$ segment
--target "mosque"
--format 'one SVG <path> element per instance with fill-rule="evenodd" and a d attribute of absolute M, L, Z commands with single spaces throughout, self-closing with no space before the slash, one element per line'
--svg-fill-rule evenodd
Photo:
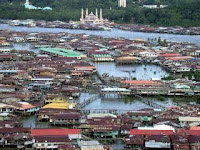
<path fill-rule="evenodd" d="M 103 19 L 102 14 L 102 9 L 100 9 L 100 13 L 98 18 L 98 9 L 96 9 L 96 11 L 95 16 L 92 11 L 89 15 L 88 12 L 88 8 L 86 8 L 85 14 L 84 16 L 84 11 L 82 8 L 80 22 L 84 24 L 84 23 L 93 24 L 103 24 L 108 22 L 108 21 L 107 19 Z"/>

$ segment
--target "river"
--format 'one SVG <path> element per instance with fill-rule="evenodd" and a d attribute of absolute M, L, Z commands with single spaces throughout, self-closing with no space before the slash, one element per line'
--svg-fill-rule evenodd
<path fill-rule="evenodd" d="M 0 24 L 0 30 L 10 30 L 15 31 L 34 32 L 49 32 L 54 33 L 65 32 L 77 34 L 81 34 L 96 35 L 104 37 L 115 38 L 120 38 L 120 37 L 128 39 L 141 39 L 156 38 L 160 37 L 164 39 L 172 41 L 185 42 L 189 42 L 197 44 L 199 47 L 200 45 L 200 35 L 180 35 L 170 34 L 152 33 L 146 33 L 140 32 L 126 31 L 114 28 L 110 31 L 100 31 L 86 30 L 72 29 L 54 28 L 49 28 L 33 27 L 29 28 L 31 27 L 14 26 L 10 26 L 6 24 Z"/>

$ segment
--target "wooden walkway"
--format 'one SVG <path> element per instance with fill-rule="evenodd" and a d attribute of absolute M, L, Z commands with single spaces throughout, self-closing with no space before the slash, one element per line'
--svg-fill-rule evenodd
<path fill-rule="evenodd" d="M 145 98 L 139 95 L 136 94 L 134 95 L 142 100 L 140 101 L 156 109 L 166 110 L 166 107 L 162 105 L 158 104 L 152 100 L 145 99 Z"/>
<path fill-rule="evenodd" d="M 81 109 L 84 108 L 84 107 L 98 99 L 99 99 L 100 95 L 101 94 L 97 94 L 85 100 L 81 103 L 78 103 L 76 107 L 77 109 Z"/>
<path fill-rule="evenodd" d="M 81 114 L 86 115 L 90 114 L 91 113 L 98 113 L 103 114 L 104 112 L 104 114 L 108 113 L 116 115 L 120 114 L 124 114 L 128 112 L 138 113 L 145 112 L 145 111 L 130 110 L 124 109 L 79 109 L 78 112 L 79 110 Z"/>

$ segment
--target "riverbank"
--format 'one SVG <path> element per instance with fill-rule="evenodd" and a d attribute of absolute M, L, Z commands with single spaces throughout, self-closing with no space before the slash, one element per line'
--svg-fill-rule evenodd
<path fill-rule="evenodd" d="M 9 24 L 7 25 L 14 26 L 28 27 L 32 28 L 31 27 L 51 28 L 55 28 L 70 29 L 76 29 L 89 30 L 98 31 L 111 30 L 111 27 L 113 27 L 114 23 L 108 23 L 110 22 L 104 23 L 81 23 L 77 21 L 76 22 L 74 21 L 67 22 L 59 21 L 49 21 L 41 20 L 37 21 L 32 19 L 28 19 L 26 20 L 0 20 L 0 23 L 5 24 Z"/>
<path fill-rule="evenodd" d="M 154 33 L 170 34 L 187 35 L 200 35 L 200 27 L 190 27 L 186 28 L 178 26 L 172 27 L 153 27 L 149 25 L 145 25 L 131 24 L 120 24 L 116 26 L 118 27 L 117 28 L 122 30 L 129 31 L 137 32 Z"/>
<path fill-rule="evenodd" d="M 137 39 L 145 39 L 143 40 L 154 39 L 160 37 L 160 38 L 165 39 L 171 41 L 184 42 L 188 42 L 196 44 L 199 46 L 200 46 L 200 42 L 199 44 L 200 39 L 200 35 L 180 35 L 168 34 L 150 33 L 134 32 L 121 30 L 117 29 L 113 29 L 110 31 L 98 31 L 82 30 L 77 29 L 75 30 L 66 29 L 58 28 L 49 28 L 31 27 L 33 28 L 26 27 L 14 26 L 10 26 L 6 24 L 0 24 L 0 29 L 3 30 L 8 30 L 20 32 L 27 32 L 31 33 L 31 32 L 50 33 L 58 33 L 65 32 L 73 34 L 83 34 L 100 36 L 106 38 L 124 38 L 132 40 Z"/>
<path fill-rule="evenodd" d="M 149 25 L 131 24 L 117 24 L 113 22 L 109 23 L 110 22 L 103 24 L 83 24 L 76 22 L 72 22 L 72 21 L 68 23 L 60 21 L 55 21 L 49 22 L 51 21 L 46 21 L 42 20 L 38 21 L 30 19 L 26 20 L 1 20 L 0 22 L 12 26 L 38 27 L 47 28 L 54 28 L 71 29 L 75 29 L 90 30 L 99 31 L 110 30 L 113 28 L 121 29 L 122 30 L 135 32 L 154 33 L 170 34 L 185 35 L 200 35 L 200 27 L 187 27 L 189 28 L 179 26 L 169 27 L 164 27 L 160 26 L 154 27 Z"/>

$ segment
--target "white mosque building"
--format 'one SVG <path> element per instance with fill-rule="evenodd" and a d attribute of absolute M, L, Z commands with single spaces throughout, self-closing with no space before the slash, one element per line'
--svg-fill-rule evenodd
<path fill-rule="evenodd" d="M 81 16 L 80 21 L 83 25 L 84 23 L 93 24 L 103 24 L 108 22 L 108 21 L 107 19 L 103 19 L 102 9 L 100 9 L 100 13 L 98 18 L 98 9 L 96 9 L 96 11 L 95 16 L 92 11 L 89 15 L 88 13 L 88 9 L 87 7 L 84 15 L 84 11 L 82 8 L 81 12 Z"/>
<path fill-rule="evenodd" d="M 118 0 L 118 7 L 124 7 L 125 9 L 126 5 L 126 0 Z"/>

